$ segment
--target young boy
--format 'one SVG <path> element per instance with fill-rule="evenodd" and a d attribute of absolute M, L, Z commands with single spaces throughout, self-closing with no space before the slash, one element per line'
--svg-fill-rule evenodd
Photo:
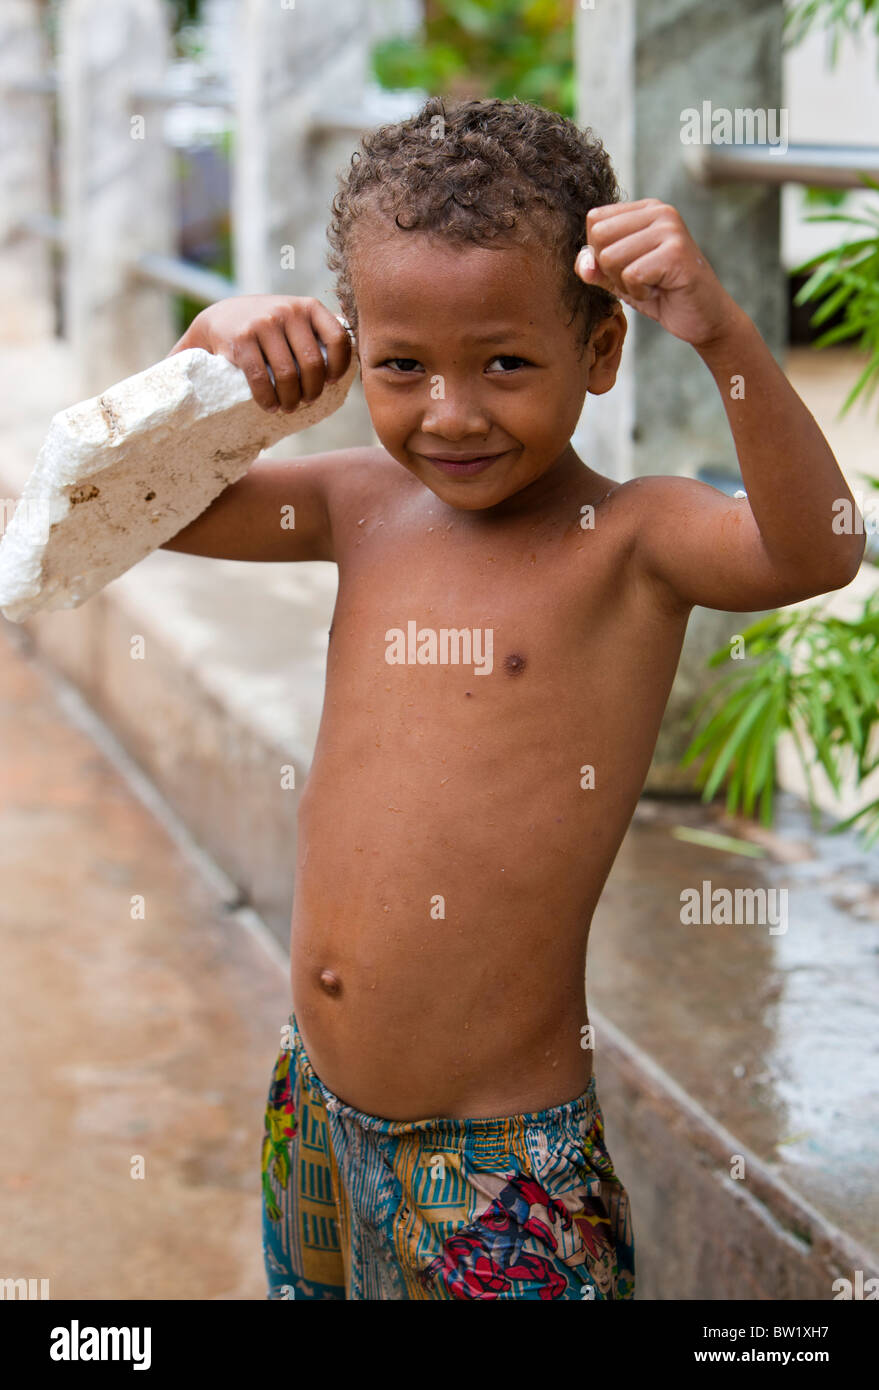
<path fill-rule="evenodd" d="M 834 501 L 852 497 L 825 440 L 748 317 L 723 288 L 674 209 L 652 198 L 623 203 L 602 144 L 560 116 L 519 101 L 469 101 L 447 108 L 434 98 L 410 121 L 366 135 L 333 203 L 332 258 L 379 446 L 257 464 L 164 548 L 238 560 L 334 560 L 340 580 L 328 651 L 325 704 L 312 768 L 301 798 L 291 945 L 293 1015 L 272 1075 L 263 1148 L 264 1248 L 271 1297 L 364 1299 L 632 1298 L 635 1259 L 628 1197 L 610 1162 L 592 1071 L 583 977 L 590 920 L 643 786 L 693 605 L 743 612 L 775 607 L 846 585 L 859 567 L 864 538 L 833 532 Z M 569 443 L 586 397 L 613 387 L 627 329 L 620 299 L 693 346 L 722 394 L 748 497 L 734 499 L 688 477 L 648 476 L 621 484 L 581 462 Z M 196 346 L 231 357 L 265 408 L 291 410 L 345 372 L 352 349 L 334 314 L 314 300 L 260 295 L 225 301 L 200 313 L 173 351 Z M 295 531 L 280 526 L 285 505 L 295 505 Z"/>

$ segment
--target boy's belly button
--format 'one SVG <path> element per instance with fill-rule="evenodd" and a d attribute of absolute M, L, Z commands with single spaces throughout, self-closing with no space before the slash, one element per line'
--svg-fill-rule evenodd
<path fill-rule="evenodd" d="M 320 974 L 319 981 L 322 988 L 326 993 L 332 996 L 337 996 L 341 991 L 341 981 L 337 973 L 328 969 L 323 969 Z"/>

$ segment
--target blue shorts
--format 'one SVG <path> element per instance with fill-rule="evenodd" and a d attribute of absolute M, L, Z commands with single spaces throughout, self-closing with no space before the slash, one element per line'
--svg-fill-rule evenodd
<path fill-rule="evenodd" d="M 288 1038 L 275 1063 L 269 1091 L 262 1148 L 263 1246 L 270 1299 L 543 1299 L 632 1299 L 634 1291 L 634 1247 L 627 1193 L 614 1172 L 604 1141 L 604 1127 L 593 1076 L 581 1097 L 543 1111 L 496 1118 L 428 1118 L 408 1123 L 362 1114 L 336 1097 L 313 1072 L 292 1013 Z"/>

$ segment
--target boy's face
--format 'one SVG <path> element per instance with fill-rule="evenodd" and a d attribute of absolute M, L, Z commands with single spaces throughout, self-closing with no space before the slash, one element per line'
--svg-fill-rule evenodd
<path fill-rule="evenodd" d="M 547 485 L 577 461 L 569 442 L 588 390 L 598 395 L 613 386 L 627 324 L 620 310 L 595 327 L 584 351 L 581 324 L 571 323 L 560 300 L 556 269 L 539 250 L 518 245 L 500 249 L 456 245 L 430 233 L 406 232 L 384 223 L 361 228 L 351 272 L 358 309 L 358 346 L 365 397 L 376 433 L 385 449 L 446 503 L 461 510 L 482 510 L 497 505 L 547 475 Z M 528 498 L 536 501 L 543 489 L 538 487 Z"/>

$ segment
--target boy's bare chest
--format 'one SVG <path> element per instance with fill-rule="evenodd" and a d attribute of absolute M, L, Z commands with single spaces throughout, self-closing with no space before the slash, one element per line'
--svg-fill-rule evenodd
<path fill-rule="evenodd" d="M 484 530 L 466 525 L 433 525 L 427 524 L 368 517 L 340 564 L 340 586 L 329 650 L 344 648 L 346 660 L 383 675 L 444 669 L 458 672 L 478 685 L 490 680 L 510 682 L 522 692 L 575 652 L 582 652 L 584 641 L 625 640 L 626 549 L 618 534 L 597 536 L 565 518 L 546 524 Z"/>
<path fill-rule="evenodd" d="M 632 571 L 631 525 L 622 514 L 599 516 L 595 528 L 581 528 L 576 496 L 569 512 L 534 523 L 529 517 L 512 526 L 484 527 L 465 517 L 439 523 L 428 505 L 364 508 L 346 529 L 338 558 L 340 579 L 328 650 L 326 691 L 319 752 L 323 761 L 361 768 L 385 785 L 389 777 L 405 778 L 414 785 L 426 766 L 467 771 L 471 799 L 483 782 L 497 790 L 526 757 L 536 759 L 535 775 L 550 776 L 590 748 L 608 766 L 624 756 L 632 761 L 632 775 L 648 755 L 674 673 L 686 622 L 663 615 Z"/>

